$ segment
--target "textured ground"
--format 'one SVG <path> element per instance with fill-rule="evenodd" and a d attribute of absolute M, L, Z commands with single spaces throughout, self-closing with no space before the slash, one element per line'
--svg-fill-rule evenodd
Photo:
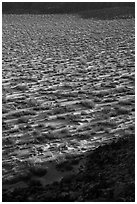
<path fill-rule="evenodd" d="M 38 182 L 31 181 L 28 187 L 24 188 L 17 188 L 13 191 L 12 189 L 7 190 L 3 190 L 3 201 L 17 202 L 28 202 L 32 201 L 39 202 L 67 202 L 85 202 L 83 201 L 90 202 L 135 202 L 135 139 L 134 135 L 127 136 L 123 138 L 118 139 L 118 141 L 113 142 L 102 147 L 101 146 L 92 152 L 91 152 L 84 158 L 85 164 L 83 169 L 76 174 L 72 173 L 66 176 L 59 182 L 55 182 L 52 184 L 44 187 Z M 71 164 L 70 159 L 67 163 Z M 63 169 L 65 166 L 63 163 Z M 74 165 L 74 159 L 73 162 Z"/>
<path fill-rule="evenodd" d="M 41 179 L 42 185 L 61 179 L 63 174 L 53 167 L 61 161 L 76 154 L 82 155 L 87 151 L 95 149 L 99 146 L 110 142 L 126 135 L 131 135 L 134 133 L 135 113 L 135 101 L 134 97 L 135 85 L 135 62 L 134 58 L 135 54 L 135 42 L 134 19 L 97 20 L 89 19 L 83 19 L 77 16 L 71 15 L 3 15 L 2 35 L 3 41 L 2 72 L 3 78 L 2 91 L 3 107 L 3 116 L 2 120 L 3 130 L 3 188 L 7 188 L 7 184 L 12 180 L 11 189 L 18 185 L 25 188 L 27 183 L 21 182 L 16 177 L 28 175 L 28 171 L 34 171 L 34 168 L 41 168 L 46 172 L 52 168 L 51 174 L 47 174 Z M 35 172 L 35 178 L 40 176 Z M 78 164 L 74 171 L 79 168 Z"/>

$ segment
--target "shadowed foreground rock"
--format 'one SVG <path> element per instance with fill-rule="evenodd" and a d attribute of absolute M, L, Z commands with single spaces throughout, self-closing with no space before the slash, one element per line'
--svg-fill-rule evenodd
<path fill-rule="evenodd" d="M 127 136 L 129 137 L 119 139 L 119 140 L 98 148 L 94 151 L 88 153 L 85 158 L 86 159 L 86 163 L 83 170 L 82 170 L 76 175 L 72 174 L 64 178 L 63 178 L 61 182 L 55 182 L 51 185 L 47 185 L 44 189 L 40 184 L 35 182 L 31 182 L 29 188 L 20 189 L 16 189 L 12 192 L 9 191 L 3 192 L 3 201 L 11 201 L 9 202 L 18 201 L 26 202 L 30 201 L 45 202 L 49 201 L 56 202 L 62 201 L 66 202 L 71 201 L 88 201 L 96 201 L 101 202 L 106 201 L 113 202 L 135 202 L 135 161 L 134 154 L 135 150 L 134 141 L 134 135 Z"/>

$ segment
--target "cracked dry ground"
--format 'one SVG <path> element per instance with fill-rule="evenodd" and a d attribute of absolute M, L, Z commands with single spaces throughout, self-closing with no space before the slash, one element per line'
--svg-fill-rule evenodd
<path fill-rule="evenodd" d="M 42 186 L 62 179 L 62 174 L 54 166 L 72 156 L 79 155 L 79 157 L 89 150 L 93 150 L 101 145 L 107 144 L 120 137 L 129 136 L 134 134 L 135 119 L 135 92 L 135 58 L 135 42 L 134 19 L 99 20 L 85 19 L 72 15 L 3 15 L 2 36 L 3 42 L 2 46 L 3 50 L 2 61 L 2 119 L 3 173 L 3 189 L 18 187 L 25 188 L 26 183 L 17 178 L 21 178 L 36 166 L 43 168 L 46 172 L 51 169 L 41 180 Z M 77 170 L 79 166 L 73 170 Z"/>

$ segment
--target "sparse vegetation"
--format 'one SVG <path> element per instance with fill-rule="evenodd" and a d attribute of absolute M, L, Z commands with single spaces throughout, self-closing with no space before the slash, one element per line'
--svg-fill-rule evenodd
<path fill-rule="evenodd" d="M 23 116 L 18 119 L 18 123 L 28 123 L 29 122 L 29 118 L 24 116 L 23 118 Z"/>
<path fill-rule="evenodd" d="M 18 85 L 17 84 L 16 89 L 20 91 L 24 91 L 28 89 L 27 85 L 22 85 L 24 84 L 20 85 L 22 84 Z"/>
<path fill-rule="evenodd" d="M 125 108 L 121 107 L 120 107 L 116 110 L 118 115 L 124 115 L 129 113 L 129 110 Z"/>
<path fill-rule="evenodd" d="M 92 108 L 90 109 L 94 108 L 95 105 L 93 101 L 88 100 L 84 100 L 80 102 L 82 103 L 81 104 L 86 107 L 88 108 Z"/>
<path fill-rule="evenodd" d="M 134 6 L 131 8 L 114 8 L 108 9 L 102 8 L 98 12 L 94 6 L 93 12 L 79 12 L 71 14 L 17 15 L 3 15 L 2 21 L 2 71 L 3 79 L 2 83 L 3 95 L 2 105 L 3 109 L 2 123 L 3 161 L 3 202 L 28 202 L 32 201 L 47 202 L 63 202 L 124 201 L 134 201 L 134 141 L 133 141 L 135 129 L 135 90 L 134 76 L 135 70 L 135 24 L 134 15 L 129 15 L 129 10 L 134 12 Z M 56 170 L 56 162 L 60 163 L 60 168 Z M 77 3 L 72 5 L 82 5 L 85 3 Z M 68 9 L 70 12 L 72 4 L 70 3 Z M 56 3 L 60 5 L 64 5 L 64 3 Z M 127 11 L 127 16 L 123 15 Z M 23 172 L 24 176 L 19 176 Z M 21 13 L 16 7 L 17 11 Z M 95 149 L 93 153 L 91 150 Z"/>
<path fill-rule="evenodd" d="M 130 100 L 126 99 L 128 100 L 121 100 L 120 99 L 119 104 L 125 106 L 132 105 L 133 102 L 134 104 L 134 100 Z"/>

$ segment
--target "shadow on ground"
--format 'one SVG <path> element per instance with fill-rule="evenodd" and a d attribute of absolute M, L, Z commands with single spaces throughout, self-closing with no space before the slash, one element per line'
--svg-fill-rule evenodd
<path fill-rule="evenodd" d="M 88 153 L 85 158 L 86 163 L 84 169 L 75 175 L 76 174 L 70 174 L 65 177 L 59 182 L 55 182 L 52 184 L 44 187 L 38 182 L 31 182 L 28 187 L 23 189 L 17 188 L 13 191 L 7 190 L 9 191 L 3 191 L 3 202 L 26 202 L 30 201 L 49 202 L 87 202 L 134 202 L 135 200 L 135 146 L 134 142 L 135 142 L 134 134 L 133 134 L 125 138 L 122 138 L 117 141 L 114 141 L 110 144 L 100 147 L 94 151 Z"/>

